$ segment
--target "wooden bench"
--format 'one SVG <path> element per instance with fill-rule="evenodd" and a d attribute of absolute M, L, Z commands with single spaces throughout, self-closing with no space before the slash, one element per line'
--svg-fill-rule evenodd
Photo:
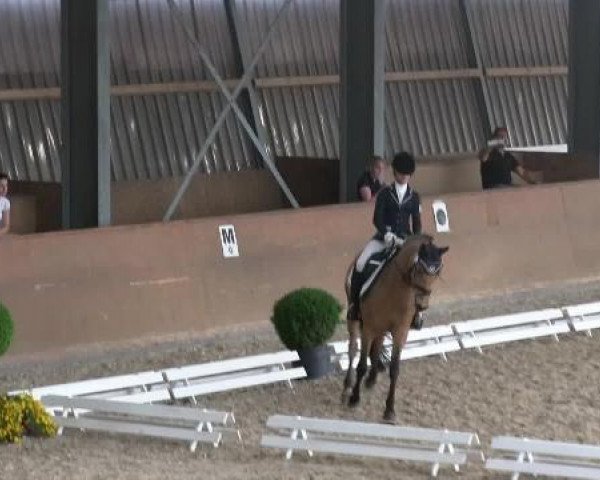
<path fill-rule="evenodd" d="M 578 332 L 585 331 L 588 336 L 592 335 L 591 330 L 593 329 L 600 328 L 600 302 L 594 302 L 585 304 L 573 305 L 565 307 L 564 308 L 565 313 L 569 318 L 573 331 Z"/>
<path fill-rule="evenodd" d="M 293 388 L 292 380 L 306 377 L 306 373 L 303 367 L 287 368 L 287 364 L 300 360 L 296 351 L 284 351 L 276 353 L 237 358 L 221 361 L 163 370 L 164 379 L 169 382 L 169 387 L 174 400 L 190 398 L 195 402 L 195 396 L 279 382 L 287 382 L 290 388 Z"/>
<path fill-rule="evenodd" d="M 197 403 L 196 396 L 280 382 L 286 382 L 293 389 L 292 380 L 306 377 L 306 373 L 303 367 L 288 368 L 289 364 L 299 359 L 296 351 L 284 351 L 276 353 L 237 358 L 173 368 L 162 370 L 161 374 L 164 382 L 164 388 L 113 397 L 112 400 L 133 403 L 147 403 L 191 398 L 193 403 Z"/>
<path fill-rule="evenodd" d="M 482 452 L 469 452 L 472 446 L 480 444 L 477 434 L 420 428 L 416 428 L 350 421 L 276 415 L 268 418 L 266 427 L 282 431 L 283 435 L 266 434 L 262 436 L 261 447 L 286 449 L 286 459 L 290 459 L 295 450 L 306 451 L 312 456 L 313 452 L 374 457 L 421 462 L 432 464 L 432 476 L 436 477 L 441 464 L 453 465 L 456 471 L 475 453 L 479 460 L 484 461 Z"/>
<path fill-rule="evenodd" d="M 408 335 L 407 342 L 401 352 L 401 360 L 405 360 L 434 355 L 439 355 L 447 362 L 446 353 L 457 351 L 461 348 L 450 325 L 444 326 L 436 326 L 423 329 L 419 331 L 411 330 Z M 342 370 L 347 370 L 348 366 L 348 342 L 345 341 L 329 343 L 338 358 L 339 365 Z M 389 356 L 391 349 L 392 342 L 389 334 L 384 341 L 384 351 Z M 358 364 L 359 358 L 358 354 L 355 363 Z"/>
<path fill-rule="evenodd" d="M 545 309 L 543 310 L 491 317 L 485 319 L 468 321 L 450 324 L 462 348 L 476 348 L 481 353 L 482 346 L 547 336 L 553 336 L 558 342 L 558 334 L 570 332 L 569 321 L 565 319 L 561 309 Z"/>
<path fill-rule="evenodd" d="M 213 425 L 225 426 L 236 421 L 231 413 L 190 408 L 159 405 L 145 405 L 117 402 L 111 400 L 80 397 L 70 397 L 50 395 L 42 397 L 41 401 L 50 412 L 61 411 L 62 414 L 53 416 L 59 428 L 59 435 L 66 428 L 84 429 L 165 438 L 190 442 L 190 451 L 194 451 L 199 443 L 208 443 L 217 448 L 222 439 L 222 434 Z"/>
<path fill-rule="evenodd" d="M 514 458 L 488 458 L 485 467 L 489 470 L 508 472 L 512 473 L 512 480 L 518 480 L 520 473 L 536 475 L 563 477 L 579 479 L 600 479 L 600 446 L 540 440 L 503 436 L 492 438 L 492 449 L 502 451 L 506 455 L 510 455 Z"/>
<path fill-rule="evenodd" d="M 70 383 L 37 387 L 30 390 L 15 390 L 8 394 L 29 393 L 37 399 L 49 395 L 57 395 L 69 397 L 89 397 L 110 399 L 115 401 L 140 404 L 182 399 L 190 397 L 196 402 L 195 396 L 279 382 L 287 382 L 292 389 L 292 380 L 307 377 L 303 367 L 288 368 L 290 364 L 299 360 L 297 352 L 291 350 L 279 352 L 166 369 L 161 371 L 152 371 L 94 379 Z"/>
<path fill-rule="evenodd" d="M 9 395 L 24 393 L 30 393 L 34 398 L 38 399 L 48 395 L 57 395 L 69 397 L 84 396 L 104 397 L 123 396 L 136 393 L 144 393 L 152 391 L 154 389 L 162 389 L 166 388 L 166 384 L 161 373 L 156 371 L 147 371 L 138 373 L 92 379 L 70 383 L 50 385 L 41 387 L 36 387 L 29 390 L 22 390 L 9 392 Z"/>

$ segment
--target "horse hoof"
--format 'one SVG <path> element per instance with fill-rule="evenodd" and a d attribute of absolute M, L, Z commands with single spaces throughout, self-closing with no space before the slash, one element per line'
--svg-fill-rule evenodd
<path fill-rule="evenodd" d="M 344 405 L 348 404 L 351 393 L 351 389 L 346 389 L 342 392 L 341 399 L 341 403 Z"/>
<path fill-rule="evenodd" d="M 395 412 L 391 411 L 386 411 L 384 414 L 383 419 L 385 423 L 391 424 L 395 424 L 396 422 L 396 416 Z"/>
<path fill-rule="evenodd" d="M 353 395 L 352 395 L 349 400 L 348 402 L 348 406 L 354 408 L 352 407 L 356 407 L 360 402 L 360 397 Z"/>
<path fill-rule="evenodd" d="M 375 377 L 368 377 L 365 383 L 365 387 L 368 389 L 372 389 L 375 385 L 377 381 L 377 377 L 373 376 Z"/>

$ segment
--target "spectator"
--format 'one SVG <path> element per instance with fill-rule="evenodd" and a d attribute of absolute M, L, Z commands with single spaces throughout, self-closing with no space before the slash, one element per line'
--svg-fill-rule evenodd
<path fill-rule="evenodd" d="M 4 173 L 0 173 L 0 236 L 1 236 L 9 232 L 10 226 L 10 202 L 6 196 L 8 193 L 8 175 Z"/>
<path fill-rule="evenodd" d="M 367 202 L 373 200 L 384 185 L 383 177 L 385 170 L 385 162 L 383 158 L 375 155 L 369 162 L 368 168 L 357 181 L 357 196 L 359 200 Z"/>
<path fill-rule="evenodd" d="M 511 172 L 514 172 L 529 184 L 537 183 L 533 178 L 530 172 L 523 167 L 513 155 L 504 149 L 510 145 L 509 138 L 509 133 L 507 127 L 497 127 L 494 132 L 491 139 L 487 143 L 487 147 L 483 149 L 479 152 L 481 180 L 483 189 L 501 188 L 503 187 L 512 186 L 512 179 Z"/>

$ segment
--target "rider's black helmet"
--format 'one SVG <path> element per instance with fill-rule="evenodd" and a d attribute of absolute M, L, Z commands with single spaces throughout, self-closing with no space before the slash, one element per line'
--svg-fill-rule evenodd
<path fill-rule="evenodd" d="M 401 152 L 396 154 L 393 160 L 392 165 L 394 171 L 398 173 L 409 175 L 413 174 L 415 170 L 415 162 L 414 158 L 410 153 L 406 152 Z"/>

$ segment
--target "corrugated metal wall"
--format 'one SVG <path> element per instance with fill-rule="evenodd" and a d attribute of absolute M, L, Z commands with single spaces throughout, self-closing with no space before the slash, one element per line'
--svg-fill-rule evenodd
<path fill-rule="evenodd" d="M 469 0 L 475 18 L 474 35 L 481 49 L 481 57 L 484 68 L 505 67 L 553 66 L 567 66 L 568 40 L 568 2 L 564 0 Z M 494 124 L 505 124 L 511 129 L 513 144 L 524 145 L 566 143 L 567 117 L 567 76 L 537 77 L 496 78 L 486 80 L 490 98 L 491 117 Z"/>
<path fill-rule="evenodd" d="M 187 171 L 218 115 L 226 105 L 224 97 L 218 92 L 199 92 L 112 97 L 111 102 L 111 156 L 113 176 L 116 180 L 151 179 L 169 176 L 179 176 Z M 111 26 L 111 75 L 113 85 L 122 85 L 173 82 L 211 79 L 174 20 L 165 0 L 110 0 Z M 0 89 L 9 88 L 59 87 L 60 61 L 60 0 L 0 1 Z M 60 179 L 60 164 L 58 150 L 60 143 L 60 104 L 55 100 L 1 102 L 0 141 L 0 166 L 10 172 L 13 178 L 50 181 Z M 179 0 L 179 4 L 196 32 L 202 32 L 200 39 L 224 78 L 235 78 L 234 52 L 223 3 L 219 0 Z M 259 167 L 248 139 L 231 112 L 214 144 L 201 164 L 201 172 L 234 171 Z"/>
<path fill-rule="evenodd" d="M 279 30 L 274 34 L 264 55 L 257 66 L 257 77 L 276 77 L 337 75 L 339 70 L 339 0 L 295 0 L 287 10 Z M 265 126 L 269 134 L 274 153 L 279 156 L 301 156 L 338 158 L 338 85 L 321 85 L 289 88 L 262 88 L 259 93 L 265 109 Z M 280 0 L 236 0 L 236 6 L 245 29 L 243 35 L 253 51 L 258 49 L 268 25 L 284 2 Z"/>
<path fill-rule="evenodd" d="M 566 75 L 541 77 L 486 77 L 484 85 L 488 98 L 488 110 L 482 112 L 475 99 L 477 79 L 389 81 L 386 86 L 386 152 L 408 149 L 419 155 L 475 151 L 483 142 L 483 124 L 487 115 L 493 124 L 506 124 L 511 128 L 513 144 L 524 145 L 564 142 L 566 129 Z M 217 91 L 114 96 L 111 101 L 113 178 L 120 180 L 179 176 L 186 172 L 226 101 Z M 112 27 L 111 60 L 113 85 L 124 85 L 212 80 L 174 19 L 165 0 L 110 0 Z M 474 40 L 484 68 L 567 65 L 567 0 L 464 0 L 471 17 Z M 386 26 L 386 72 L 407 72 L 475 68 L 469 64 L 470 32 L 458 0 L 390 0 Z M 265 126 L 272 151 L 278 156 L 310 156 L 334 158 L 338 156 L 338 84 L 330 81 L 315 85 L 258 87 L 260 122 Z M 5 0 L 0 3 L 0 90 L 59 86 L 59 0 Z M 339 0 L 294 0 L 256 69 L 258 78 L 337 75 L 339 71 Z M 1 101 L 0 106 L 0 168 L 8 170 L 15 179 L 59 180 L 60 108 L 57 100 Z M 235 50 L 223 0 L 176 0 L 223 78 L 236 78 Z M 248 140 L 232 112 L 200 168 L 205 173 L 261 167 Z M 239 17 L 239 38 L 255 52 L 283 0 L 231 0 Z"/>
<path fill-rule="evenodd" d="M 439 154 L 451 152 L 465 152 L 477 150 L 483 141 L 483 120 L 480 116 L 474 95 L 473 80 L 448 80 L 388 82 L 386 90 L 386 136 L 388 153 L 404 149 L 423 155 Z M 386 29 L 387 45 L 386 72 L 398 72 L 464 69 L 469 68 L 467 46 L 470 41 L 457 1 L 439 0 L 423 0 L 418 2 L 390 0 Z"/>
<path fill-rule="evenodd" d="M 115 179 L 158 178 L 168 176 L 180 176 L 187 172 L 218 115 L 226 105 L 224 97 L 218 92 L 199 92 L 112 98 L 113 134 L 112 138 L 113 170 Z M 212 79 L 193 47 L 175 20 L 165 0 L 110 0 L 112 36 L 111 51 L 112 83 L 118 85 L 180 82 Z M 235 78 L 234 52 L 223 2 L 219 0 L 177 0 L 178 5 L 223 78 Z M 248 141 L 234 116 L 230 113 L 212 148 L 203 160 L 200 171 L 211 173 L 217 171 L 234 171 L 257 166 Z"/>
<path fill-rule="evenodd" d="M 59 13 L 57 0 L 31 2 L 0 1 L 0 89 L 23 88 L 54 87 L 58 86 L 59 57 Z M 58 149 L 60 144 L 60 113 L 57 102 L 38 100 L 0 103 L 0 166 L 8 171 L 15 178 L 37 180 L 57 180 L 60 176 Z"/>

